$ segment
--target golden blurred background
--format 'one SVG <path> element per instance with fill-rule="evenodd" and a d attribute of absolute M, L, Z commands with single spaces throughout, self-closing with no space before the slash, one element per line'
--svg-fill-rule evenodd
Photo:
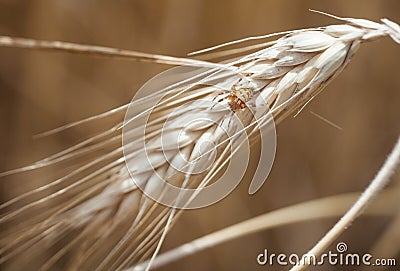
<path fill-rule="evenodd" d="M 250 197 L 247 193 L 249 181 L 244 180 L 233 193 L 218 204 L 202 209 L 185 212 L 168 236 L 162 252 L 203 235 L 277 208 L 316 198 L 347 192 L 362 191 L 377 172 L 400 132 L 400 79 L 399 74 L 400 46 L 388 38 L 372 43 L 364 44 L 347 69 L 297 117 L 285 120 L 277 129 L 278 143 L 276 160 L 268 180 L 257 194 Z M 339 23 L 333 19 L 309 12 L 309 8 L 320 10 L 346 17 L 365 18 L 376 21 L 384 17 L 400 22 L 400 2 L 396 0 L 332 1 L 298 0 L 247 0 L 195 0 L 99 1 L 53 0 L 44 1 L 0 0 L 0 35 L 18 36 L 38 39 L 67 41 L 86 44 L 101 45 L 167 55 L 184 56 L 189 52 L 235 39 L 280 31 Z M 20 49 L 0 48 L 0 171 L 20 167 L 36 161 L 94 134 L 98 128 L 94 125 L 83 125 L 46 138 L 33 139 L 34 135 L 71 122 L 106 111 L 130 101 L 136 90 L 149 79 L 169 67 L 161 65 L 62 53 L 30 51 Z M 254 234 L 220 245 L 166 266 L 158 270 L 267 270 L 256 264 L 256 256 L 266 248 L 274 252 L 305 253 L 336 222 L 337 218 L 296 224 Z M 345 241 L 352 252 L 366 252 L 387 226 L 391 219 L 364 217 L 355 222 L 339 240 Z M 41 184 L 41 177 L 59 173 L 47 171 L 8 177 L 0 181 L 2 202 Z M 310 111 L 317 113 L 341 127 L 337 129 L 316 117 Z M 278 266 L 272 266 L 268 270 L 283 270 Z M 318 270 L 333 270 L 329 266 Z M 400 265 L 400 255 L 396 256 Z"/>

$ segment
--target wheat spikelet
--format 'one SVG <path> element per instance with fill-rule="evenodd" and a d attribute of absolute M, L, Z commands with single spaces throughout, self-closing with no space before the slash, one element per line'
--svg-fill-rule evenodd
<path fill-rule="evenodd" d="M 398 25 L 385 19 L 380 23 L 357 19 L 342 19 L 345 24 L 289 32 L 260 50 L 218 65 L 186 61 L 200 68 L 184 80 L 151 89 L 152 93 L 135 101 L 129 106 L 135 110 L 123 123 L 118 123 L 115 127 L 66 150 L 21 170 L 12 171 L 2 175 L 39 168 L 96 151 L 106 149 L 104 154 L 84 164 L 58 180 L 1 205 L 1 209 L 7 211 L 0 221 L 9 230 L 1 232 L 2 263 L 9 262 L 13 270 L 25 268 L 37 259 L 39 270 L 52 270 L 57 263 L 62 262 L 67 270 L 120 270 L 149 258 L 154 250 L 158 250 L 165 234 L 180 212 L 176 209 L 166 207 L 144 196 L 137 185 L 142 185 L 145 192 L 158 195 L 158 199 L 167 199 L 172 203 L 190 204 L 194 197 L 181 198 L 179 194 L 171 194 L 166 185 L 160 185 L 155 180 L 161 176 L 169 183 L 181 188 L 201 188 L 214 183 L 243 140 L 248 137 L 254 141 L 260 128 L 272 123 L 270 111 L 276 124 L 291 115 L 296 114 L 345 68 L 361 43 L 388 35 L 400 44 L 400 31 Z M 95 118 L 124 113 L 129 104 Z M 125 149 L 116 143 L 121 140 L 121 126 L 128 131 L 125 135 Z M 50 256 L 39 259 L 34 251 L 48 251 Z M 145 139 L 140 127 L 134 128 L 142 121 L 146 122 Z M 134 184 L 124 162 L 130 166 L 135 179 Z M 56 192 L 46 196 L 42 193 L 54 188 Z M 149 122 L 141 113 L 150 111 Z M 12 207 L 21 202 L 27 204 L 17 209 Z M 24 260 L 12 261 L 22 255 Z M 175 64 L 184 62 L 179 58 Z M 170 57 L 168 63 L 174 62 Z"/>

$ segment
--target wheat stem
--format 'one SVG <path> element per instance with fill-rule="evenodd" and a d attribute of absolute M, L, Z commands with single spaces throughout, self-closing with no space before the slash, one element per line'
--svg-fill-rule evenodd
<path fill-rule="evenodd" d="M 183 258 L 194 254 L 211 247 L 248 235 L 265 230 L 277 227 L 316 219 L 320 219 L 334 217 L 342 215 L 357 198 L 360 195 L 357 193 L 345 194 L 322 198 L 300 203 L 272 211 L 236 224 L 206 235 L 163 253 L 157 256 L 152 265 L 153 269 L 166 265 Z M 375 204 L 368 209 L 367 215 L 390 215 L 397 211 L 394 204 L 398 194 L 394 191 L 385 191 L 379 198 Z M 133 271 L 141 271 L 148 263 L 148 260 L 134 267 Z M 385 206 L 389 206 L 389 208 L 382 208 Z"/>
<path fill-rule="evenodd" d="M 400 163 L 400 136 L 395 146 L 376 176 L 357 201 L 346 213 L 334 226 L 307 254 L 312 255 L 319 256 L 327 247 L 333 243 L 335 239 L 345 231 L 352 223 L 356 219 L 362 214 L 366 207 L 370 205 L 376 197 L 389 182 L 391 177 L 395 172 Z M 306 261 L 304 264 L 293 267 L 290 271 L 298 271 L 305 270 L 309 265 Z"/>

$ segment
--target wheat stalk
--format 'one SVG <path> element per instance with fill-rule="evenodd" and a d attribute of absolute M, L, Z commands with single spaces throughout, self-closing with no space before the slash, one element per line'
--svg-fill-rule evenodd
<path fill-rule="evenodd" d="M 325 235 L 307 254 L 317 256 L 321 255 L 326 248 L 351 225 L 356 218 L 360 216 L 363 212 L 373 201 L 389 182 L 392 176 L 400 164 L 400 137 L 399 137 L 392 151 L 382 167 L 374 179 L 359 198 L 345 214 Z M 298 271 L 305 270 L 310 263 L 306 262 L 302 264 L 294 267 L 290 271 Z"/>
<path fill-rule="evenodd" d="M 41 262 L 40 270 L 49 270 L 59 261 L 67 256 L 75 260 L 68 262 L 67 269 L 120 270 L 156 254 L 168 229 L 181 211 L 163 206 L 144 196 L 137 185 L 142 184 L 145 192 L 158 194 L 159 200 L 169 198 L 174 203 L 189 204 L 195 197 L 181 198 L 179 194 L 171 196 L 166 185 L 160 185 L 154 180 L 160 175 L 169 183 L 182 188 L 202 188 L 215 181 L 246 136 L 254 140 L 260 127 L 271 124 L 270 111 L 276 124 L 292 114 L 297 114 L 334 78 L 345 68 L 361 43 L 389 35 L 400 44 L 400 26 L 386 19 L 379 23 L 358 19 L 336 18 L 342 20 L 344 24 L 279 33 L 282 37 L 265 45 L 262 49 L 233 60 L 218 64 L 194 60 L 128 52 L 101 47 L 83 46 L 69 43 L 36 41 L 6 37 L 0 38 L 0 45 L 49 50 L 60 50 L 72 52 L 92 52 L 98 55 L 113 55 L 160 63 L 203 67 L 208 69 L 196 70 L 194 75 L 178 82 L 151 90 L 152 94 L 109 112 L 56 130 L 57 131 L 92 120 L 123 113 L 130 105 L 136 110 L 125 123 L 119 123 L 113 128 L 26 168 L 8 172 L 3 175 L 39 168 L 70 159 L 108 147 L 109 151 L 45 186 L 27 193 L 1 205 L 2 210 L 12 209 L 0 218 L 1 224 L 5 226 L 14 225 L 23 219 L 23 224 L 2 232 L 2 262 L 9 261 L 21 253 L 26 257 L 26 262 L 17 262 L 11 267 L 23 269 L 25 264 L 30 264 L 35 256 L 31 251 L 38 249 L 49 250 L 51 256 Z M 134 128 L 137 122 L 143 121 L 143 112 L 149 112 L 149 105 L 153 105 L 144 140 L 142 130 Z M 128 128 L 125 157 L 122 156 L 123 147 L 114 145 L 121 140 L 121 127 Z M 133 168 L 136 183 L 132 183 L 125 162 Z M 26 206 L 13 210 L 13 205 L 24 201 Z M 199 174 L 191 174 L 207 165 L 211 167 Z M 44 192 L 55 188 L 56 192 L 43 197 Z M 217 157 L 212 165 L 207 162 L 213 156 Z M 146 156 L 140 151 L 144 145 L 147 151 Z M 196 120 L 195 125 L 187 126 L 190 120 Z M 168 160 L 175 162 L 173 168 Z M 168 139 L 162 142 L 161 137 Z"/>
<path fill-rule="evenodd" d="M 198 253 L 198 252 L 238 238 L 258 232 L 286 225 L 312 220 L 341 216 L 359 197 L 359 193 L 349 193 L 311 200 L 275 210 L 269 212 L 238 223 L 217 231 L 213 232 L 158 255 L 153 263 L 152 267 L 156 269 L 188 256 Z M 395 203 L 399 193 L 393 189 L 388 191 L 383 192 L 372 206 L 366 210 L 365 214 L 373 216 L 390 216 L 394 214 L 398 211 Z M 137 271 L 142 270 L 148 266 L 148 260 L 134 267 L 133 270 Z"/>

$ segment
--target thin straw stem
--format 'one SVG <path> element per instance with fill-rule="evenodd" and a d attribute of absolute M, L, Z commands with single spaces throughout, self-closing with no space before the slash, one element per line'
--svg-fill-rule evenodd
<path fill-rule="evenodd" d="M 16 37 L 0 36 L 0 47 L 21 48 L 48 51 L 58 51 L 79 54 L 85 54 L 102 57 L 112 57 L 142 62 L 147 62 L 171 65 L 183 65 L 201 67 L 216 67 L 218 64 L 186 58 L 182 58 L 163 55 L 145 53 L 136 51 L 113 48 L 109 47 L 88 45 L 57 41 L 53 41 L 39 40 Z"/>
<path fill-rule="evenodd" d="M 285 225 L 318 219 L 328 218 L 341 216 L 358 197 L 358 193 L 350 193 L 322 198 L 300 203 L 272 211 L 236 224 L 206 235 L 187 243 L 158 255 L 155 259 L 152 265 L 152 269 L 156 269 L 211 247 L 245 236 L 265 230 Z M 390 208 L 382 208 L 382 206 L 387 206 L 395 202 L 397 195 L 396 191 L 387 191 L 379 198 L 378 203 L 368 210 L 368 215 L 392 215 L 397 209 L 393 206 Z M 150 261 L 145 261 L 133 267 L 125 269 L 125 271 L 143 271 Z"/>
<path fill-rule="evenodd" d="M 321 255 L 324 250 L 333 243 L 335 239 L 339 236 L 351 225 L 354 220 L 360 216 L 365 209 L 376 197 L 389 182 L 391 177 L 395 172 L 400 163 L 400 136 L 397 142 L 391 153 L 376 176 L 357 201 L 346 213 L 333 227 L 308 253 L 308 255 L 313 255 L 317 256 Z M 301 271 L 306 269 L 311 264 L 305 261 L 305 263 L 293 267 L 289 271 Z"/>

